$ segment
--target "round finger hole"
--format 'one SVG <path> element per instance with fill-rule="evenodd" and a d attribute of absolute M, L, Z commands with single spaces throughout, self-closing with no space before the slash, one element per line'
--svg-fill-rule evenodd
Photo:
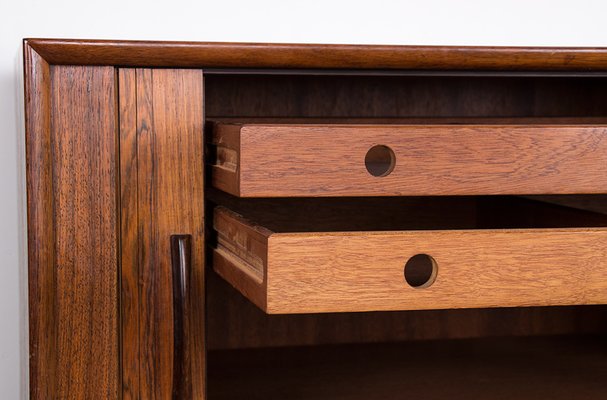
<path fill-rule="evenodd" d="M 365 157 L 365 165 L 368 172 L 372 175 L 378 177 L 383 177 L 389 175 L 393 170 L 395 166 L 395 154 L 388 146 L 382 145 L 377 145 L 369 149 Z"/>
<path fill-rule="evenodd" d="M 426 254 L 417 254 L 410 258 L 406 263 L 404 269 L 404 274 L 406 282 L 412 287 L 417 288 L 426 288 L 433 284 L 437 276 L 438 268 L 436 261 L 430 256 Z"/>

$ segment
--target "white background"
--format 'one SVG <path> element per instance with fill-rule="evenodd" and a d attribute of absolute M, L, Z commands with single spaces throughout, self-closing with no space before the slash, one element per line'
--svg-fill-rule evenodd
<path fill-rule="evenodd" d="M 7 400 L 27 398 L 27 275 L 26 262 L 23 101 L 22 56 L 21 39 L 25 37 L 231 41 L 386 44 L 565 46 L 607 46 L 607 2 L 603 0 L 560 1 L 556 0 L 460 1 L 434 0 L 412 1 L 314 1 L 250 1 L 106 0 L 97 2 L 77 0 L 0 0 L 0 398 Z"/>

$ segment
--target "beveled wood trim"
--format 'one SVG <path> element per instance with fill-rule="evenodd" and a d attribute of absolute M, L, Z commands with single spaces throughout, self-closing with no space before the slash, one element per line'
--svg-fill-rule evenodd
<path fill-rule="evenodd" d="M 398 46 L 386 45 L 290 44 L 139 41 L 51 39 L 26 39 L 26 43 L 34 49 L 50 64 L 107 65 L 154 67 L 253 68 L 350 69 L 427 70 L 545 71 L 607 71 L 607 48 L 555 47 Z"/>
<path fill-rule="evenodd" d="M 50 69 L 48 63 L 30 46 L 24 45 L 24 61 L 26 152 L 28 241 L 29 335 L 29 353 L 30 395 L 32 399 L 41 399 L 52 398 L 55 392 L 56 360 L 52 353 L 56 347 L 56 334 L 54 299 L 55 275 L 53 271 L 54 249 L 52 178 L 51 162 L 50 97 Z"/>

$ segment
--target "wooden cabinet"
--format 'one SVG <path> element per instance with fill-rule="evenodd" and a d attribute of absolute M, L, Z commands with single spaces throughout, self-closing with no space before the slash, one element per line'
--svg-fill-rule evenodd
<path fill-rule="evenodd" d="M 28 197 L 30 272 L 31 398 L 169 398 L 176 387 L 184 397 L 202 398 L 204 387 L 204 290 L 203 119 L 203 79 L 201 70 L 133 69 L 108 67 L 48 65 L 28 46 L 27 104 L 28 110 Z M 173 271 L 171 240 L 172 235 L 188 235 L 187 279 L 181 308 L 174 308 L 179 299 L 172 286 Z M 179 333 L 175 328 L 181 313 L 188 311 Z"/>
<path fill-rule="evenodd" d="M 482 48 L 178 43 L 32 39 L 25 41 L 31 399 L 299 399 L 438 398 L 604 398 L 607 393 L 606 315 L 607 285 L 607 211 L 605 207 L 607 146 L 607 50 L 598 49 Z"/>

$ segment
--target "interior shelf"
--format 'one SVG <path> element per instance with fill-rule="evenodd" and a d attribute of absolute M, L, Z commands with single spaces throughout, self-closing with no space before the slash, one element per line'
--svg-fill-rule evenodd
<path fill-rule="evenodd" d="M 208 361 L 208 395 L 210 400 L 237 399 L 311 399 L 320 400 L 397 399 L 401 398 L 469 400 L 474 399 L 564 399 L 604 399 L 607 392 L 607 336 L 557 336 L 514 338 L 496 338 L 411 342 L 384 344 L 346 345 L 210 351 Z"/>

